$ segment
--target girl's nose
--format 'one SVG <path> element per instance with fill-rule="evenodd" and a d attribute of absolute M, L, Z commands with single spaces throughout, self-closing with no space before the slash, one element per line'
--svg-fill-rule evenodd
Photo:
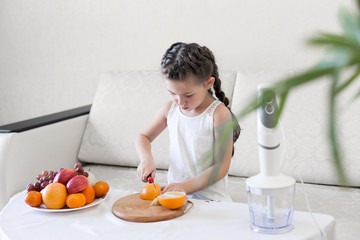
<path fill-rule="evenodd" d="M 184 98 L 183 98 L 179 96 L 178 99 L 178 105 L 182 106 L 182 104 L 183 106 L 185 102 Z"/>

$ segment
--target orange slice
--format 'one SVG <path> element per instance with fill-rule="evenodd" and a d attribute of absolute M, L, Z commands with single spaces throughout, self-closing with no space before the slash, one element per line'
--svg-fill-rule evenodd
<path fill-rule="evenodd" d="M 176 209 L 182 206 L 185 202 L 187 200 L 185 192 L 181 192 L 171 191 L 158 196 L 157 199 L 160 204 L 164 207 L 170 209 Z"/>

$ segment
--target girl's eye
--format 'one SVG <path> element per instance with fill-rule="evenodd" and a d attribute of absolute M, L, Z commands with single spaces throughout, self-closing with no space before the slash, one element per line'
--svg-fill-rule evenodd
<path fill-rule="evenodd" d="M 190 98 L 194 95 L 185 95 L 186 98 Z"/>

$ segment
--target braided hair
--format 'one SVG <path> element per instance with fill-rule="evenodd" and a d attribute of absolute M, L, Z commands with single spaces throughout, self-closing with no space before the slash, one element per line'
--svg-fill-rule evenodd
<path fill-rule="evenodd" d="M 205 46 L 200 46 L 195 43 L 185 44 L 187 43 L 178 42 L 171 45 L 164 55 L 161 62 L 161 70 L 163 75 L 168 79 L 178 81 L 185 80 L 190 74 L 194 75 L 199 83 L 206 81 L 210 77 L 214 77 L 215 80 L 213 86 L 215 92 L 215 96 L 230 110 L 234 127 L 233 130 L 233 144 L 238 139 L 241 130 L 237 120 L 229 106 L 229 99 L 225 95 L 221 88 L 221 81 L 219 77 L 218 68 L 215 62 L 215 58 L 212 52 Z M 212 88 L 207 91 L 213 96 Z M 234 154 L 234 148 L 233 146 L 232 154 Z"/>

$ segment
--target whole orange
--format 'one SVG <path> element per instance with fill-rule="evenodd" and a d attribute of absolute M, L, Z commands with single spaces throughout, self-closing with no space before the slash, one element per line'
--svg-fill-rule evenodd
<path fill-rule="evenodd" d="M 42 200 L 45 206 L 49 209 L 59 209 L 64 208 L 67 195 L 67 191 L 65 185 L 61 183 L 51 183 L 45 187 L 42 191 Z"/>
<path fill-rule="evenodd" d="M 95 197 L 95 191 L 93 187 L 89 185 L 87 188 L 80 192 L 83 193 L 85 195 L 86 199 L 86 204 L 88 204 L 92 202 L 93 202 L 93 201 Z"/>
<path fill-rule="evenodd" d="M 146 185 L 142 188 L 142 189 L 140 193 L 140 198 L 146 200 L 154 200 L 158 195 L 159 197 L 160 191 L 161 193 L 161 188 L 159 184 L 155 183 L 150 183 Z"/>
<path fill-rule="evenodd" d="M 98 199 L 98 197 L 102 197 L 106 195 L 109 190 L 109 188 L 110 188 L 108 183 L 104 181 L 98 181 L 93 187 L 95 191 L 95 195 Z"/>
<path fill-rule="evenodd" d="M 82 193 L 75 193 L 73 194 L 69 194 L 66 198 L 66 205 L 70 208 L 78 208 L 84 206 L 86 202 L 86 198 L 84 194 Z"/>
<path fill-rule="evenodd" d="M 31 191 L 26 194 L 25 199 L 26 204 L 27 204 L 32 207 L 37 207 L 41 205 L 42 203 L 42 194 L 39 192 L 35 191 Z"/>
<path fill-rule="evenodd" d="M 186 201 L 186 194 L 187 193 L 183 192 L 170 191 L 158 196 L 157 199 L 160 204 L 164 207 L 170 209 L 175 209 L 181 207 Z"/>

